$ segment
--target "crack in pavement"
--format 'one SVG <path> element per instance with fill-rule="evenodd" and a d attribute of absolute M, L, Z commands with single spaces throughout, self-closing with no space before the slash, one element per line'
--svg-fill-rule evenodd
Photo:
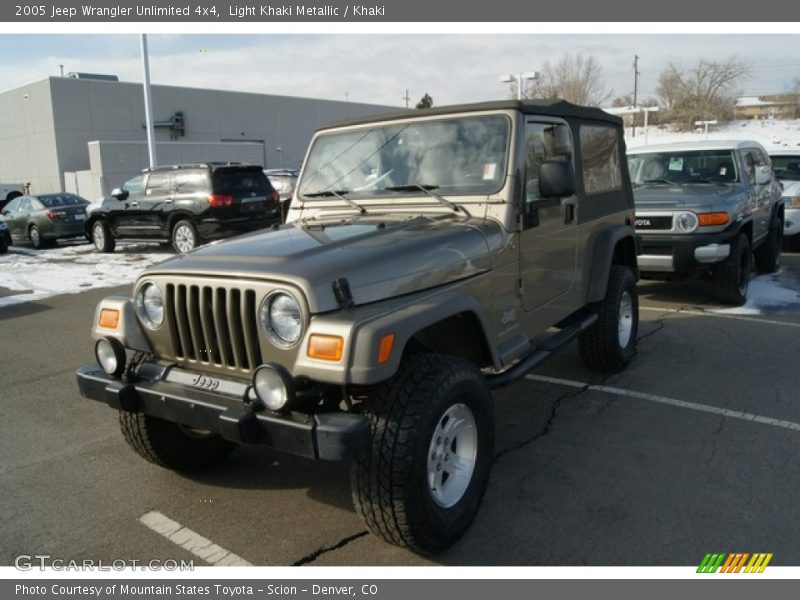
<path fill-rule="evenodd" d="M 665 322 L 668 317 L 679 315 L 683 310 L 697 309 L 694 305 L 687 304 L 680 307 L 676 310 L 669 309 L 671 310 L 666 311 L 657 318 L 655 322 L 656 324 L 655 328 L 651 331 L 638 337 L 636 342 L 640 342 L 643 340 L 652 336 L 665 328 Z"/>
<path fill-rule="evenodd" d="M 349 544 L 350 542 L 368 535 L 368 531 L 365 530 L 343 538 L 338 542 L 332 545 L 325 545 L 317 549 L 305 556 L 292 563 L 292 566 L 303 566 L 311 563 L 315 561 L 322 555 L 339 549 Z"/>
<path fill-rule="evenodd" d="M 609 376 L 604 376 L 598 384 L 588 383 L 576 390 L 572 390 L 555 399 L 550 408 L 550 415 L 543 428 L 539 432 L 527 439 L 519 442 L 502 450 L 496 454 L 493 459 L 493 464 L 497 462 L 508 454 L 522 449 L 548 434 L 552 428 L 559 409 L 563 401 L 574 398 L 591 389 L 592 385 L 603 385 Z"/>
<path fill-rule="evenodd" d="M 708 465 L 712 462 L 716 455 L 717 451 L 717 444 L 716 442 L 719 435 L 723 432 L 725 426 L 726 418 L 723 414 L 720 420 L 719 426 L 712 432 L 710 437 L 711 443 L 711 453 L 709 457 L 706 461 L 706 465 Z"/>

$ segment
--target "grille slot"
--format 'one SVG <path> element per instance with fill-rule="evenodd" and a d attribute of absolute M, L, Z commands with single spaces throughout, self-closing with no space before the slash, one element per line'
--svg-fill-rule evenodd
<path fill-rule="evenodd" d="M 220 287 L 179 284 L 167 284 L 166 289 L 166 304 L 168 324 L 176 359 L 250 371 L 262 362 L 258 335 L 256 311 L 257 303 L 256 292 L 251 290 L 228 289 Z"/>

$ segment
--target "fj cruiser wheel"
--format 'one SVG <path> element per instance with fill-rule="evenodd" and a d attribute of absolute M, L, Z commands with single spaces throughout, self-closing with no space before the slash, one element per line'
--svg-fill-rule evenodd
<path fill-rule="evenodd" d="M 395 377 L 381 385 L 370 394 L 369 406 L 373 437 L 371 449 L 363 454 L 354 462 L 351 473 L 352 494 L 356 510 L 372 533 L 389 542 L 423 554 L 437 553 L 452 545 L 468 528 L 476 514 L 486 488 L 493 458 L 494 422 L 492 398 L 476 365 L 460 358 L 420 353 L 406 360 Z"/>
<path fill-rule="evenodd" d="M 746 235 L 742 234 L 731 244 L 730 256 L 717 269 L 714 274 L 714 289 L 717 300 L 724 303 L 738 306 L 743 304 L 746 300 L 747 292 L 749 284 L 751 259 L 750 243 Z"/>
<path fill-rule="evenodd" d="M 774 273 L 780 268 L 780 261 L 783 232 L 783 224 L 780 219 L 776 219 L 772 227 L 766 240 L 753 252 L 755 260 L 755 265 L 757 270 L 762 273 Z"/>
<path fill-rule="evenodd" d="M 192 222 L 187 220 L 180 220 L 174 227 L 172 231 L 172 244 L 174 249 L 177 253 L 184 254 L 193 250 L 198 244 L 198 238 L 196 229 Z"/>
<path fill-rule="evenodd" d="M 606 373 L 615 373 L 623 370 L 636 354 L 638 330 L 639 308 L 635 276 L 630 268 L 622 265 L 612 265 L 605 298 L 597 306 L 598 320 L 580 335 L 579 342 L 580 355 L 585 365 L 592 369 Z"/>
<path fill-rule="evenodd" d="M 98 220 L 93 223 L 91 231 L 92 239 L 95 248 L 98 252 L 109 253 L 113 252 L 115 247 L 115 241 L 106 223 L 102 220 Z"/>
<path fill-rule="evenodd" d="M 30 227 L 29 236 L 30 242 L 33 248 L 37 250 L 41 249 L 44 245 L 44 241 L 39 230 L 37 226 L 34 225 Z"/>
<path fill-rule="evenodd" d="M 119 415 L 120 428 L 127 443 L 142 457 L 148 461 L 163 467 L 180 471 L 188 471 L 197 470 L 215 463 L 223 459 L 235 449 L 235 444 L 209 432 L 191 429 L 177 424 L 140 413 L 133 413 L 120 410 Z"/>

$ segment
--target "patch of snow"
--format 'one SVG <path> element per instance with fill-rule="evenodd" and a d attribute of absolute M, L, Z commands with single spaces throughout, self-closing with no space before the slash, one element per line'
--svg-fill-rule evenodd
<path fill-rule="evenodd" d="M 775 309 L 783 309 L 795 305 L 800 305 L 800 290 L 788 287 L 786 282 L 782 282 L 778 280 L 781 271 L 773 274 L 756 277 L 750 281 L 747 297 L 747 301 L 743 306 L 725 309 L 716 309 L 712 311 L 719 314 L 742 315 L 761 315 L 767 312 L 775 312 Z"/>
<path fill-rule="evenodd" d="M 791 148 L 800 150 L 800 119 L 790 120 L 766 119 L 768 120 L 744 120 L 734 121 L 714 127 L 706 134 L 701 131 L 676 132 L 671 130 L 670 126 L 649 126 L 647 145 L 667 143 L 682 143 L 706 140 L 754 140 L 760 143 L 769 151 Z M 626 145 L 629 149 L 645 146 L 644 131 L 642 127 L 636 127 L 636 137 L 631 137 L 631 127 L 626 127 L 625 131 Z"/>
<path fill-rule="evenodd" d="M 146 244 L 119 246 L 115 253 L 103 254 L 96 252 L 91 244 L 61 243 L 58 247 L 35 251 L 24 246 L 12 246 L 7 255 L 0 255 L 0 286 L 19 293 L 0 298 L 0 308 L 17 304 L 36 301 L 62 294 L 76 294 L 92 289 L 112 287 L 133 283 L 140 272 L 149 266 L 172 257 L 173 253 L 169 250 Z"/>

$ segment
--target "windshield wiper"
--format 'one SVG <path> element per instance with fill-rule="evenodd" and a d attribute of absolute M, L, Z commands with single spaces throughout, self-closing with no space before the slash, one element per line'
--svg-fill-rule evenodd
<path fill-rule="evenodd" d="M 655 179 L 649 179 L 641 181 L 643 184 L 650 183 L 658 183 L 682 185 L 681 182 L 664 178 L 657 178 Z"/>
<path fill-rule="evenodd" d="M 391 191 L 422 191 L 430 197 L 435 199 L 441 204 L 449 208 L 455 212 L 465 212 L 463 208 L 449 201 L 438 194 L 433 193 L 431 190 L 438 189 L 439 185 L 432 185 L 418 184 L 414 183 L 414 184 L 401 185 L 397 186 L 389 186 L 383 189 Z"/>
<path fill-rule="evenodd" d="M 344 195 L 350 192 L 347 190 L 327 190 L 308 194 L 304 194 L 302 195 L 309 198 L 322 197 L 336 197 L 357 210 L 362 214 L 366 214 L 367 212 L 365 208 Z"/>

